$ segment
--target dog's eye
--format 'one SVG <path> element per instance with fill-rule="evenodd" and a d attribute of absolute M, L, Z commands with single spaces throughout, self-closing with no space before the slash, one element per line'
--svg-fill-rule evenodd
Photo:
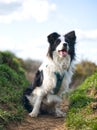
<path fill-rule="evenodd" d="M 57 39 L 55 43 L 56 45 L 60 44 L 61 40 L 59 39 Z"/>

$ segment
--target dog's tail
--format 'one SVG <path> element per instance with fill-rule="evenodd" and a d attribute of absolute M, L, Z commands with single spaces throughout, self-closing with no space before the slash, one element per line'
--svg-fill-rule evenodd
<path fill-rule="evenodd" d="M 31 94 L 33 89 L 31 87 L 33 86 L 31 86 L 25 90 L 22 97 L 22 102 L 24 107 L 29 113 L 32 112 L 32 108 L 33 110 L 32 106 L 29 101 L 27 97 L 27 96 Z"/>

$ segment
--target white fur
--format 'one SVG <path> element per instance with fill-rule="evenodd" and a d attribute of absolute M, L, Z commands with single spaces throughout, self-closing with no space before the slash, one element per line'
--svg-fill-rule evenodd
<path fill-rule="evenodd" d="M 33 90 L 31 95 L 27 97 L 33 107 L 33 109 L 31 113 L 29 115 L 32 117 L 37 117 L 39 113 L 39 110 L 42 102 L 48 109 L 49 107 L 48 111 L 51 112 L 51 110 L 53 110 L 56 116 L 59 117 L 64 117 L 66 114 L 61 111 L 60 108 L 60 104 L 62 100 L 62 95 L 68 92 L 69 90 L 69 84 L 70 84 L 73 73 L 73 70 L 74 66 L 73 61 L 71 62 L 70 63 L 71 59 L 69 54 L 65 57 L 61 57 L 58 54 L 58 49 L 62 50 L 63 44 L 64 43 L 62 39 L 64 37 L 59 37 L 61 38 L 61 42 L 57 47 L 55 51 L 53 53 L 53 59 L 47 56 L 47 60 L 40 66 L 39 70 L 42 70 L 43 72 L 43 77 L 44 77 L 42 85 L 39 87 L 37 87 Z M 58 72 L 61 76 L 64 74 L 64 79 L 63 79 L 61 87 L 59 91 L 56 95 L 53 92 L 53 90 L 56 85 L 56 77 L 54 73 L 54 72 Z"/>
<path fill-rule="evenodd" d="M 67 45 L 69 44 L 65 42 L 64 41 L 64 36 L 62 34 L 58 39 L 62 40 L 61 41 L 59 45 L 58 45 L 56 49 L 57 51 L 62 50 L 63 46 L 64 43 L 68 44 Z M 69 50 L 69 46 L 68 45 L 67 48 L 67 52 Z"/>

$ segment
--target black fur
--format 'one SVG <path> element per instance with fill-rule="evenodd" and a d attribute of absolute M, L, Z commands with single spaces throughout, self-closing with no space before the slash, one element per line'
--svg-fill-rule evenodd
<path fill-rule="evenodd" d="M 41 86 L 41 85 L 43 81 L 43 71 L 38 70 L 35 76 L 33 84 L 33 88 L 34 90 L 37 85 L 38 87 Z"/>
<path fill-rule="evenodd" d="M 69 33 L 65 35 L 65 40 L 69 45 L 69 53 L 71 57 L 71 62 L 75 57 L 75 46 L 74 46 L 76 42 L 75 43 L 76 39 L 75 31 L 72 31 L 70 32 Z"/>
<path fill-rule="evenodd" d="M 58 38 L 60 35 L 57 33 L 55 32 L 53 33 L 49 35 L 48 35 L 47 39 L 48 37 L 48 41 L 50 44 L 47 55 L 51 57 L 53 60 L 53 52 L 55 49 L 54 43 Z"/>
<path fill-rule="evenodd" d="M 32 84 L 24 91 L 22 101 L 25 108 L 29 113 L 31 112 L 33 108 L 32 107 L 29 102 L 29 101 L 26 96 L 31 94 L 33 90 L 37 87 L 40 87 L 43 81 L 43 71 L 39 71 L 39 69 L 36 73 L 33 84 Z"/>
<path fill-rule="evenodd" d="M 72 31 L 70 32 L 65 35 L 64 34 L 64 38 L 65 42 L 67 42 L 69 46 L 69 52 L 67 53 L 69 53 L 71 57 L 71 62 L 75 57 L 75 46 L 74 45 L 76 40 L 75 31 Z M 57 33 L 55 32 L 51 34 L 47 37 L 48 39 L 48 41 L 50 44 L 47 55 L 51 57 L 53 60 L 53 52 L 56 48 L 57 45 L 61 42 L 60 39 L 57 38 L 61 36 Z"/>
<path fill-rule="evenodd" d="M 48 40 L 48 41 L 51 45 L 54 44 L 55 40 L 60 36 L 58 33 L 55 32 L 47 36 Z"/>
<path fill-rule="evenodd" d="M 22 100 L 24 108 L 30 113 L 32 110 L 33 109 L 30 103 L 29 102 L 29 101 L 26 96 L 24 92 Z"/>

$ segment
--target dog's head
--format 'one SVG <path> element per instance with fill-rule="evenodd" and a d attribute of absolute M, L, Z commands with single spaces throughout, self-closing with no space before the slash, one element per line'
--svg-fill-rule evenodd
<path fill-rule="evenodd" d="M 55 32 L 50 34 L 47 38 L 48 38 L 49 45 L 48 56 L 53 59 L 53 57 L 54 59 L 53 54 L 57 54 L 55 55 L 61 58 L 63 58 L 67 56 L 68 55 L 70 55 L 71 59 L 71 61 L 74 59 L 75 55 L 75 44 L 76 38 L 75 31 L 72 31 L 64 35 L 61 35 Z"/>

